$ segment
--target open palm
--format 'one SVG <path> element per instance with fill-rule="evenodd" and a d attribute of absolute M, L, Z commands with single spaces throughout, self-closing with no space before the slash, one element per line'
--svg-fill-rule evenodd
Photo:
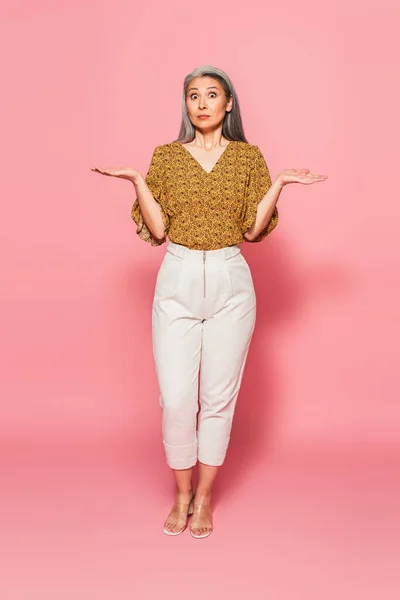
<path fill-rule="evenodd" d="M 132 167 L 107 167 L 103 168 L 91 167 L 91 170 L 99 173 L 103 175 L 116 177 L 126 179 L 134 182 L 140 175 L 139 171 L 138 171 Z"/>
<path fill-rule="evenodd" d="M 278 177 L 281 181 L 282 184 L 293 183 L 310 184 L 327 180 L 327 175 L 316 174 L 312 174 L 309 169 L 303 169 L 299 170 L 293 169 L 285 169 L 279 173 Z"/>

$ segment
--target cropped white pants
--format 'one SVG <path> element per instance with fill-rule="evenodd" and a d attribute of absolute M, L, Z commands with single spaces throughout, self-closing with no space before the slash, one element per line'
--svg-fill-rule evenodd
<path fill-rule="evenodd" d="M 229 441 L 234 411 L 256 318 L 256 297 L 250 269 L 238 245 L 208 251 L 194 250 L 169 241 L 166 252 L 157 276 L 152 312 L 153 350 L 160 392 L 159 402 L 162 408 L 162 431 L 167 463 L 173 469 L 191 468 L 198 460 L 209 465 L 220 466 L 224 461 Z"/>

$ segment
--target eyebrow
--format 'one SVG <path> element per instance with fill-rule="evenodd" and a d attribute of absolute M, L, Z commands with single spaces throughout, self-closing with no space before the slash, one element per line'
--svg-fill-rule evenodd
<path fill-rule="evenodd" d="M 207 88 L 205 89 L 218 89 L 216 90 L 220 89 L 216 86 L 210 86 Z M 192 90 L 198 90 L 198 88 L 191 87 L 193 88 L 189 88 L 188 93 Z"/>

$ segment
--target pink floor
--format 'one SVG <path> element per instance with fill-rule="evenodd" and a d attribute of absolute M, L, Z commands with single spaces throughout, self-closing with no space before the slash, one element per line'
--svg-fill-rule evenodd
<path fill-rule="evenodd" d="M 215 488 L 214 533 L 206 540 L 193 540 L 188 531 L 176 538 L 164 536 L 162 524 L 171 503 L 173 490 L 168 469 L 161 461 L 147 460 L 145 442 L 142 448 L 78 448 L 72 449 L 14 447 L 2 448 L 0 517 L 0 600 L 73 600 L 182 599 L 258 599 L 287 600 L 358 599 L 400 600 L 400 460 L 398 455 L 377 448 L 338 450 L 298 450 L 286 455 L 269 456 L 266 451 L 246 467 L 237 453 L 229 456 Z"/>

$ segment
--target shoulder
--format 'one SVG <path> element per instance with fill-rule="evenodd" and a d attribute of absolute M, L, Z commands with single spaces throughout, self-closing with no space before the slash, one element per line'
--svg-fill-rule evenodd
<path fill-rule="evenodd" d="M 248 169 L 250 170 L 257 167 L 261 163 L 265 160 L 260 149 L 257 145 L 245 142 L 239 141 L 234 142 L 236 148 L 235 152 L 240 162 L 246 164 Z"/>
<path fill-rule="evenodd" d="M 234 143 L 236 147 L 239 152 L 244 154 L 250 158 L 250 159 L 254 159 L 260 156 L 261 152 L 260 148 L 256 145 L 245 142 L 239 141 L 235 141 Z"/>
<path fill-rule="evenodd" d="M 162 144 L 156 146 L 153 150 L 151 158 L 151 165 L 160 169 L 162 169 L 168 161 L 169 155 L 170 157 L 169 148 L 170 144 Z"/>
<path fill-rule="evenodd" d="M 247 142 L 240 141 L 236 141 L 234 142 L 239 148 L 244 149 L 249 152 L 253 152 L 258 149 L 258 146 L 251 144 Z"/>
<path fill-rule="evenodd" d="M 175 154 L 177 145 L 177 143 L 175 142 L 171 142 L 167 143 L 161 144 L 154 148 L 153 155 L 154 155 L 161 160 L 162 159 L 169 159 L 176 155 Z"/>
<path fill-rule="evenodd" d="M 154 149 L 153 153 L 159 155 L 167 154 L 165 153 L 168 151 L 170 144 L 166 143 L 166 144 L 157 145 Z"/>
<path fill-rule="evenodd" d="M 238 148 L 244 149 L 249 152 L 252 152 L 255 151 L 253 150 L 258 148 L 258 146 L 251 144 L 247 142 L 239 141 L 235 141 L 234 143 L 236 144 Z"/>
<path fill-rule="evenodd" d="M 261 151 L 259 146 L 254 144 L 248 144 L 249 148 L 248 150 L 252 157 L 257 157 L 261 155 L 262 155 L 262 151 Z"/>

